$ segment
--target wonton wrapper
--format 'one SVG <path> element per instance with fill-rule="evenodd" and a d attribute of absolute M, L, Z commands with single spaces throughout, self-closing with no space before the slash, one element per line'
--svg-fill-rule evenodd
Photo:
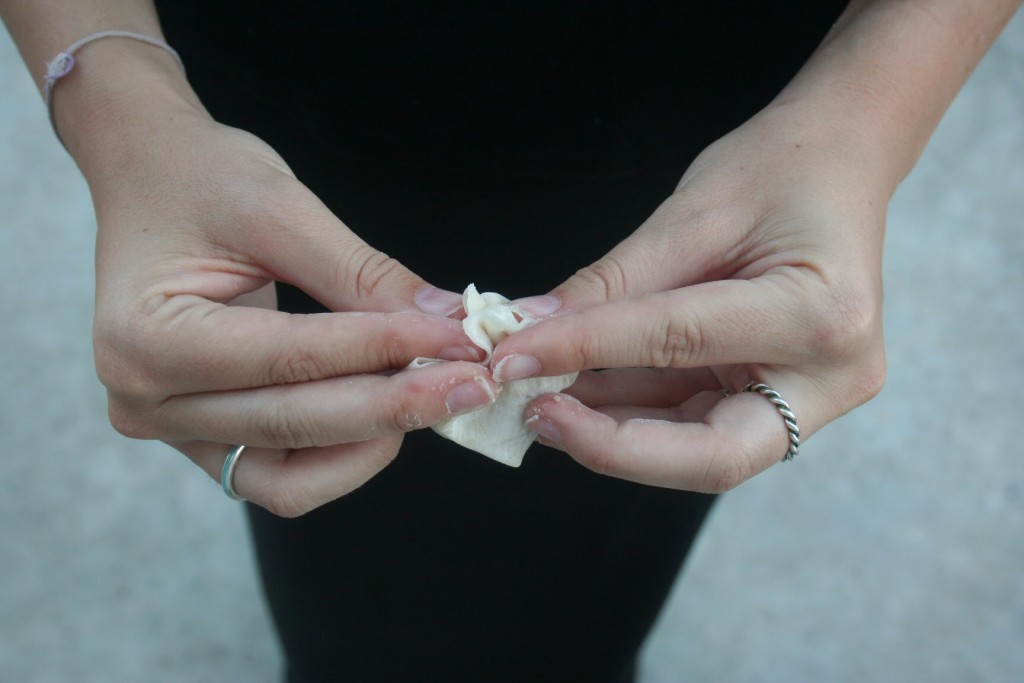
<path fill-rule="evenodd" d="M 436 432 L 453 441 L 509 466 L 518 467 L 536 434 L 524 425 L 523 415 L 526 407 L 533 399 L 543 394 L 559 392 L 574 383 L 578 373 L 572 373 L 561 376 L 530 378 L 503 383 L 495 403 L 477 410 L 450 418 L 432 427 Z M 464 331 L 472 341 L 487 352 L 483 364 L 489 361 L 495 345 L 507 336 L 535 324 L 537 320 L 509 304 L 507 298 L 492 292 L 478 293 L 472 283 L 463 294 L 463 306 L 467 316 L 463 322 Z M 437 361 L 419 358 L 413 361 L 412 367 L 420 367 Z"/>

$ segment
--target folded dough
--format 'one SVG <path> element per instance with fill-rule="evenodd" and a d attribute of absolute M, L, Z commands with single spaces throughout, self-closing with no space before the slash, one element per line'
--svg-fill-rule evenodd
<path fill-rule="evenodd" d="M 571 373 L 562 376 L 530 378 L 503 383 L 494 403 L 474 411 L 456 416 L 433 426 L 434 431 L 451 440 L 509 466 L 518 467 L 536 434 L 525 427 L 523 416 L 526 407 L 534 398 L 547 393 L 557 393 L 571 385 L 579 373 Z M 479 293 L 471 283 L 463 294 L 463 307 L 467 316 L 463 322 L 464 331 L 472 341 L 487 353 L 483 363 L 489 361 L 495 345 L 507 336 L 535 324 L 538 320 L 518 309 L 503 296 L 492 292 Z M 421 366 L 435 361 L 431 359 L 416 359 L 412 366 Z"/>

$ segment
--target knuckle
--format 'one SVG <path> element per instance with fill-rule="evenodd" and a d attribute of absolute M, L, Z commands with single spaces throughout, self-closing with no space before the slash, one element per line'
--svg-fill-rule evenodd
<path fill-rule="evenodd" d="M 97 377 L 107 390 L 108 404 L 108 418 L 115 431 L 129 438 L 140 439 L 155 439 L 161 437 L 152 410 L 166 397 L 160 392 L 152 370 L 145 361 L 147 357 L 144 326 L 139 319 L 126 316 L 121 320 L 107 324 L 97 323 L 94 333 L 94 359 Z"/>
<path fill-rule="evenodd" d="M 628 427 L 624 427 L 623 423 L 619 423 L 609 438 L 595 441 L 590 446 L 570 451 L 573 458 L 579 462 L 588 469 L 600 475 L 618 478 L 629 475 L 628 467 L 624 462 L 623 458 L 628 460 L 629 456 L 614 445 L 622 439 L 630 438 Z"/>
<path fill-rule="evenodd" d="M 818 321 L 813 333 L 812 350 L 818 355 L 831 359 L 845 358 L 862 352 L 877 336 L 880 318 L 880 299 L 862 290 L 850 290 L 832 293 L 819 308 Z"/>
<path fill-rule="evenodd" d="M 623 469 L 620 462 L 612 452 L 603 449 L 598 451 L 594 454 L 593 467 L 594 471 L 604 476 L 614 477 L 618 478 L 625 474 L 622 470 Z"/>
<path fill-rule="evenodd" d="M 319 445 L 327 445 L 318 443 L 316 430 L 309 420 L 305 419 L 302 412 L 298 410 L 292 401 L 285 398 L 269 404 L 258 421 L 257 430 L 264 443 L 273 447 L 293 449 Z"/>
<path fill-rule="evenodd" d="M 735 468 L 727 468 L 714 472 L 706 481 L 706 485 L 701 492 L 717 495 L 726 493 L 734 489 L 746 480 L 739 475 Z"/>
<path fill-rule="evenodd" d="M 288 225 L 294 221 L 297 212 L 308 212 L 310 194 L 307 188 L 290 175 L 268 167 L 258 180 L 260 191 L 256 192 L 247 184 L 237 185 L 241 178 L 250 176 L 252 169 L 247 169 L 247 174 L 240 174 L 238 179 L 228 180 L 234 187 L 228 188 L 238 200 L 237 210 L 245 224 L 259 226 Z"/>
<path fill-rule="evenodd" d="M 707 337 L 699 320 L 691 316 L 670 315 L 664 317 L 660 324 L 653 332 L 646 346 L 650 353 L 649 364 L 654 367 L 690 367 L 701 364 L 701 359 L 707 356 L 706 344 Z"/>
<path fill-rule="evenodd" d="M 133 402 L 147 402 L 161 399 L 152 370 L 148 368 L 145 361 L 147 357 L 144 326 L 136 321 L 125 320 L 113 325 L 107 325 L 94 332 L 94 361 L 98 379 L 112 394 Z"/>
<path fill-rule="evenodd" d="M 881 391 L 885 383 L 887 371 L 884 352 L 875 354 L 868 362 L 859 364 L 854 371 L 851 384 L 844 393 L 853 400 L 853 407 L 864 404 L 876 397 Z"/>
<path fill-rule="evenodd" d="M 401 441 L 400 437 L 394 439 L 374 439 L 370 448 L 360 450 L 354 458 L 355 471 L 345 481 L 325 486 L 322 481 L 306 481 L 298 477 L 278 476 L 267 479 L 260 489 L 251 494 L 250 499 L 275 515 L 284 518 L 296 518 L 306 514 L 335 498 L 349 493 L 368 481 L 393 461 L 397 455 Z"/>
<path fill-rule="evenodd" d="M 602 366 L 600 360 L 603 356 L 601 340 L 595 335 L 585 334 L 574 334 L 563 337 L 565 344 L 559 348 L 564 349 L 567 357 L 567 367 L 589 369 Z"/>
<path fill-rule="evenodd" d="M 366 360 L 372 365 L 384 368 L 400 368 L 405 366 L 418 355 L 413 349 L 417 341 L 422 341 L 422 337 L 418 340 L 396 328 L 389 330 L 384 334 L 377 336 L 365 349 Z"/>
<path fill-rule="evenodd" d="M 428 384 L 417 381 L 411 381 L 402 386 L 400 390 L 389 393 L 381 411 L 383 426 L 390 432 L 407 432 L 424 427 L 423 410 L 424 404 L 431 398 L 432 392 Z"/>
<path fill-rule="evenodd" d="M 739 467 L 728 465 L 720 466 L 708 472 L 705 478 L 702 492 L 713 494 L 722 494 L 732 490 L 745 481 L 748 477 L 743 475 Z"/>
<path fill-rule="evenodd" d="M 577 271 L 576 277 L 585 284 L 598 289 L 603 292 L 605 302 L 623 299 L 628 293 L 628 283 L 625 269 L 620 261 L 615 256 L 606 255 L 594 263 Z"/>
<path fill-rule="evenodd" d="M 870 363 L 862 374 L 862 394 L 865 402 L 874 398 L 879 394 L 884 387 L 887 375 L 887 367 L 884 354 L 883 352 L 879 357 Z"/>
<path fill-rule="evenodd" d="M 404 268 L 399 262 L 386 254 L 362 243 L 350 254 L 343 265 L 344 272 L 340 281 L 349 283 L 358 298 L 363 299 L 371 298 L 382 284 L 386 283 L 400 273 Z"/>
<path fill-rule="evenodd" d="M 108 391 L 108 418 L 113 428 L 122 435 L 129 438 L 147 440 L 159 438 L 158 430 L 147 414 L 138 406 L 129 401 L 123 400 Z"/>
<path fill-rule="evenodd" d="M 614 453 L 608 450 L 599 448 L 594 450 L 576 454 L 573 455 L 588 469 L 602 476 L 615 476 L 616 472 Z"/>
<path fill-rule="evenodd" d="M 292 384 L 313 381 L 330 375 L 321 359 L 311 354 L 292 347 L 285 356 L 281 356 L 267 366 L 268 384 Z"/>

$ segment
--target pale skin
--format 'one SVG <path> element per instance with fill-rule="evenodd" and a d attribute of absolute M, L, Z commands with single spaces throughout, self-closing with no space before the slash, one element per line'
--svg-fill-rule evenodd
<path fill-rule="evenodd" d="M 357 488 L 395 458 L 404 432 L 491 402 L 500 381 L 524 374 L 554 375 L 593 368 L 565 395 L 541 397 L 526 412 L 527 425 L 586 466 L 606 474 L 655 485 L 702 491 L 726 491 L 781 459 L 787 445 L 780 415 L 757 394 L 721 395 L 753 378 L 772 385 L 792 404 L 805 437 L 878 393 L 884 377 L 880 268 L 886 206 L 895 187 L 911 168 L 947 105 L 1021 1 L 878 0 L 854 2 L 803 71 L 762 113 L 704 151 L 652 218 L 605 257 L 526 305 L 551 318 L 499 344 L 489 369 L 462 361 L 397 372 L 416 356 L 479 360 L 457 322 L 443 316 L 458 305 L 457 295 L 438 290 L 359 239 L 294 178 L 284 161 L 260 139 L 212 121 L 169 54 L 128 39 L 105 39 L 82 49 L 76 69 L 56 86 L 55 122 L 92 191 L 98 222 L 95 343 L 98 374 L 108 390 L 112 424 L 127 435 L 170 442 L 216 480 L 231 443 L 250 445 L 235 473 L 236 490 L 279 515 L 297 516 Z M 65 46 L 94 31 L 119 28 L 161 37 L 150 2 L 0 0 L 0 11 L 33 74 Z M 313 317 L 274 312 L 272 280 L 296 283 L 335 312 Z"/>
<path fill-rule="evenodd" d="M 852 3 L 817 52 L 786 89 L 757 116 L 704 151 L 689 168 L 675 191 L 640 228 L 599 261 L 584 268 L 548 295 L 526 302 L 533 310 L 553 317 L 500 343 L 491 359 L 498 380 L 600 368 L 610 370 L 583 374 L 566 396 L 542 396 L 527 409 L 527 426 L 586 466 L 604 474 L 653 485 L 708 492 L 724 492 L 778 462 L 786 452 L 789 436 L 776 409 L 759 394 L 737 393 L 752 379 L 779 390 L 797 415 L 803 438 L 876 395 L 884 380 L 881 262 L 886 210 L 894 189 L 911 169 L 952 98 L 1021 2 L 1016 1 L 879 0 Z"/>
<path fill-rule="evenodd" d="M 298 516 L 358 487 L 394 459 L 405 432 L 491 402 L 498 388 L 485 368 L 473 362 L 454 362 L 398 372 L 418 356 L 478 361 L 484 356 L 446 314 L 461 304 L 459 294 L 442 292 L 359 239 L 294 178 L 284 161 L 260 139 L 212 121 L 171 56 L 162 50 L 130 39 L 105 39 L 82 48 L 76 68 L 58 84 L 54 99 L 56 125 L 89 184 L 97 215 L 95 351 L 98 374 L 108 391 L 110 419 L 118 430 L 130 436 L 166 440 L 217 480 L 230 443 L 250 446 L 235 473 L 235 488 L 241 495 L 281 516 Z M 150 2 L 4 0 L 0 10 L 25 59 L 37 74 L 56 53 L 85 34 L 114 27 L 162 37 Z M 336 312 L 308 317 L 276 312 L 272 280 L 294 282 Z"/>

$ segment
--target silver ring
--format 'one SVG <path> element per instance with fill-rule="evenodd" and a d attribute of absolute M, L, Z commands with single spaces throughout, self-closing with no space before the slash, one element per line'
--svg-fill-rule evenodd
<path fill-rule="evenodd" d="M 754 391 L 766 397 L 777 409 L 782 416 L 789 434 L 790 445 L 782 461 L 790 461 L 799 453 L 800 439 L 800 432 L 795 415 L 786 401 L 782 399 L 779 393 L 767 385 L 762 383 L 752 381 L 745 386 L 743 391 Z"/>
<path fill-rule="evenodd" d="M 246 500 L 236 492 L 233 486 L 233 475 L 239 458 L 246 449 L 246 445 L 238 445 L 233 447 L 227 456 L 223 465 L 221 475 L 221 485 L 222 489 L 227 496 L 233 500 L 238 501 Z"/>

